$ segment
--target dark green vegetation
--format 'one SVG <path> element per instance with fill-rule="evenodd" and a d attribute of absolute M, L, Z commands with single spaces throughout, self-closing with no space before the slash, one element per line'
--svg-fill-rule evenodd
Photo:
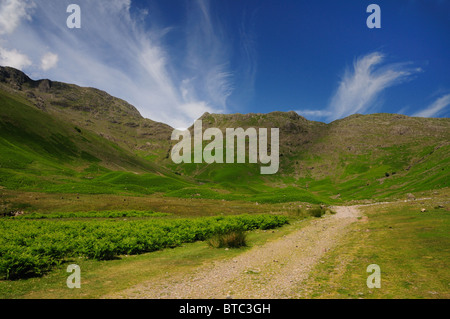
<path fill-rule="evenodd" d="M 172 128 L 164 124 L 144 119 L 134 107 L 99 90 L 46 80 L 34 81 L 18 70 L 0 67 L 0 186 L 8 189 L 48 193 L 105 194 L 136 196 L 163 194 L 168 197 L 240 200 L 262 203 L 275 203 L 297 201 L 316 203 L 338 203 L 350 200 L 395 198 L 407 193 L 449 187 L 450 120 L 417 118 L 390 114 L 356 115 L 327 124 L 307 120 L 293 112 L 283 113 L 232 115 L 206 114 L 202 116 L 203 128 L 252 127 L 280 127 L 280 172 L 273 176 L 260 176 L 259 164 L 220 164 L 208 165 L 194 164 L 174 165 L 169 158 Z"/>
<path fill-rule="evenodd" d="M 365 216 L 360 221 L 352 226 L 352 232 L 340 245 L 329 254 L 323 263 L 318 264 L 311 276 L 312 280 L 300 288 L 310 298 L 400 298 L 404 299 L 417 298 L 441 298 L 448 299 L 450 295 L 449 283 L 450 275 L 448 271 L 450 256 L 450 216 L 448 191 L 436 195 L 433 200 L 422 200 L 376 205 L 361 208 Z M 381 289 L 369 289 L 366 284 L 366 279 L 371 274 L 366 272 L 366 267 L 372 264 L 380 265 L 381 272 Z M 426 212 L 420 212 L 424 208 Z"/>
<path fill-rule="evenodd" d="M 24 215 L 20 215 L 12 217 L 14 219 L 52 219 L 85 218 L 106 218 L 145 217 L 162 217 L 169 216 L 170 214 L 151 211 L 92 211 L 88 212 L 80 212 L 50 213 L 32 213 Z"/>
<path fill-rule="evenodd" d="M 242 247 L 247 245 L 246 237 L 247 237 L 246 233 L 242 230 L 233 230 L 223 233 L 218 233 L 214 235 L 208 239 L 208 245 L 214 248 L 237 248 Z"/>
<path fill-rule="evenodd" d="M 14 279 L 30 277 L 45 274 L 53 267 L 71 258 L 80 257 L 99 260 L 109 260 L 121 255 L 134 255 L 179 246 L 183 243 L 205 240 L 217 234 L 228 234 L 232 232 L 275 228 L 288 223 L 287 217 L 275 215 L 240 215 L 232 216 L 186 219 L 144 219 L 68 220 L 17 220 L 13 218 L 0 220 L 0 276 L 6 279 Z"/>

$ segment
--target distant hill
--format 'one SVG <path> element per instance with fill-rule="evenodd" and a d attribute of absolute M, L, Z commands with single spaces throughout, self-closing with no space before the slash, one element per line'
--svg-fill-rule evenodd
<path fill-rule="evenodd" d="M 450 118 L 416 118 L 395 114 L 354 115 L 328 124 L 306 120 L 294 112 L 274 112 L 267 114 L 206 114 L 201 117 L 204 129 L 211 127 L 218 127 L 224 131 L 228 127 L 278 127 L 280 131 L 280 156 L 281 168 L 276 177 L 262 177 L 255 165 L 245 164 L 239 169 L 233 169 L 233 165 L 224 164 L 212 166 L 198 165 L 185 165 L 186 171 L 200 178 L 220 183 L 251 186 L 254 181 L 275 187 L 291 186 L 322 198 L 335 198 L 356 199 L 380 197 L 417 191 L 449 187 L 450 147 Z"/>
<path fill-rule="evenodd" d="M 291 201 L 334 202 L 344 200 L 402 196 L 407 193 L 449 187 L 450 135 L 450 118 L 415 118 L 394 114 L 355 115 L 327 124 L 308 120 L 293 112 L 275 112 L 267 114 L 205 114 L 201 117 L 204 129 L 209 127 L 228 128 L 280 128 L 280 172 L 272 176 L 262 176 L 259 171 L 260 164 L 188 164 L 176 165 L 168 158 L 173 144 L 170 139 L 173 129 L 168 125 L 143 118 L 135 107 L 100 90 L 46 80 L 32 80 L 21 71 L 0 66 L 0 185 L 7 188 L 57 192 L 148 194 L 160 192 L 167 196 L 230 199 L 246 199 L 254 201 Z"/>
<path fill-rule="evenodd" d="M 170 148 L 169 139 L 173 129 L 168 125 L 143 118 L 135 107 L 124 101 L 97 89 L 80 87 L 72 84 L 43 80 L 34 81 L 20 71 L 9 67 L 0 67 L 0 88 L 15 96 L 19 96 L 33 106 L 64 121 L 69 121 L 78 127 L 87 129 L 109 140 L 130 151 L 138 151 L 142 157 L 151 156 L 157 158 L 166 156 Z"/>
<path fill-rule="evenodd" d="M 186 186 L 186 182 L 163 167 L 148 159 L 164 157 L 170 148 L 167 134 L 172 131 L 169 126 L 142 118 L 134 107 L 101 91 L 47 80 L 33 81 L 21 72 L 11 68 L 1 67 L 0 75 L 0 185 L 7 188 L 49 192 L 149 194 L 157 191 L 164 191 L 178 189 Z M 132 182 L 138 175 L 139 182 Z"/>

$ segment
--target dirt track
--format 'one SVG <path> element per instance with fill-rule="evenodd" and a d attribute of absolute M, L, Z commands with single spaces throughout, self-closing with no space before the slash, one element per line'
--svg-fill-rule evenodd
<path fill-rule="evenodd" d="M 219 299 L 228 298 L 251 299 L 265 298 L 269 299 L 278 298 L 295 298 L 300 297 L 298 292 L 302 282 L 307 279 L 310 272 L 328 250 L 332 249 L 337 242 L 347 233 L 349 225 L 357 220 L 359 213 L 357 206 L 333 207 L 337 214 L 314 220 L 306 226 L 277 240 L 252 249 L 230 260 L 221 261 L 197 268 L 194 272 L 180 276 L 163 278 L 158 282 L 154 281 L 140 284 L 111 297 L 115 298 L 184 299 L 196 298 L 201 299 L 215 298 Z"/>

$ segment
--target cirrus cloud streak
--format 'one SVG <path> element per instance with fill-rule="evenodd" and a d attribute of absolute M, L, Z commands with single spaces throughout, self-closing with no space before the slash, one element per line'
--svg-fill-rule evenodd
<path fill-rule="evenodd" d="M 436 117 L 442 115 L 443 115 L 447 108 L 450 104 L 450 94 L 446 94 L 438 99 L 423 110 L 420 111 L 413 114 L 412 116 L 417 117 Z"/>
<path fill-rule="evenodd" d="M 319 119 L 323 119 L 329 122 L 346 117 L 353 114 L 359 113 L 364 114 L 370 111 L 374 111 L 380 103 L 380 95 L 389 88 L 407 81 L 413 79 L 416 74 L 422 72 L 421 68 L 415 67 L 409 62 L 383 64 L 386 58 L 385 55 L 379 52 L 373 52 L 366 55 L 356 58 L 353 64 L 352 68 L 348 68 L 344 73 L 335 92 L 331 98 L 328 107 L 322 110 L 299 110 L 296 112 Z"/>
<path fill-rule="evenodd" d="M 77 2 L 81 9 L 82 22 L 81 29 L 69 29 L 66 25 L 66 8 L 72 2 L 64 0 L 37 1 L 33 0 L 0 0 L 2 8 L 15 13 L 9 28 L 0 33 L 0 64 L 19 68 L 35 78 L 50 78 L 83 86 L 96 87 L 125 100 L 136 106 L 143 116 L 179 128 L 186 128 L 205 112 L 223 113 L 227 110 L 228 99 L 234 90 L 232 69 L 229 64 L 229 52 L 224 30 L 212 12 L 210 0 L 187 1 L 185 26 L 182 21 L 179 26 L 163 25 L 164 18 L 150 15 L 155 13 L 133 7 L 130 0 L 93 1 L 81 0 Z M 173 46 L 168 39 L 174 31 L 181 40 L 182 45 Z M 6 20 L 3 11 L 0 15 L 0 27 Z"/>

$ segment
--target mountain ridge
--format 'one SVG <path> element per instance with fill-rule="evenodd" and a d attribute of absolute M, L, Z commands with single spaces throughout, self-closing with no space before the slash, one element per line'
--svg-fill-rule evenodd
<path fill-rule="evenodd" d="M 35 110 L 36 123 L 45 119 L 39 112 L 47 114 L 55 121 L 55 132 L 48 136 L 35 130 L 26 120 L 19 120 L 22 115 L 7 109 L 3 112 L 3 134 L 5 151 L 12 151 L 11 145 L 24 149 L 33 144 L 33 134 L 40 136 L 42 144 L 56 152 L 52 141 L 59 138 L 79 147 L 74 158 L 86 157 L 82 162 L 97 168 L 97 174 L 90 172 L 93 182 L 121 182 L 124 190 L 139 186 L 139 192 L 146 193 L 145 189 L 162 190 L 166 195 L 181 197 L 197 195 L 210 198 L 235 198 L 224 194 L 236 194 L 243 198 L 257 194 L 273 193 L 271 198 L 282 196 L 287 200 L 300 198 L 304 195 L 308 198 L 321 198 L 325 201 L 331 198 L 358 198 L 377 197 L 418 190 L 448 187 L 448 170 L 450 154 L 450 118 L 418 118 L 395 114 L 380 113 L 365 115 L 357 114 L 328 123 L 310 121 L 295 112 L 216 114 L 205 113 L 200 118 L 204 129 L 211 127 L 226 128 L 248 127 L 280 128 L 280 171 L 274 176 L 261 176 L 257 164 L 217 164 L 213 165 L 195 164 L 174 164 L 170 158 L 170 150 L 177 141 L 170 141 L 173 128 L 166 124 L 143 118 L 137 109 L 126 101 L 114 97 L 103 91 L 45 79 L 33 81 L 24 73 L 13 68 L 0 67 L 0 92 L 3 97 L 1 108 L 14 104 L 25 112 L 28 106 Z M 21 130 L 33 133 L 20 141 L 10 134 L 5 123 L 13 123 L 17 119 L 16 135 Z M 142 182 L 140 174 L 155 174 L 163 178 L 164 182 L 148 177 Z M 107 157 L 102 155 L 101 147 L 109 149 Z M 70 160 L 72 164 L 66 164 L 78 171 L 77 164 Z M 156 181 L 168 184 L 168 188 L 158 186 Z M 5 115 L 9 112 L 11 119 L 5 122 Z M 131 162 L 138 163 L 135 170 Z M 69 151 L 65 156 L 72 159 Z M 79 180 L 75 178 L 72 182 L 76 184 Z M 260 201 L 264 199 L 255 195 Z"/>
<path fill-rule="evenodd" d="M 81 87 L 76 85 L 47 80 L 32 80 L 21 71 L 7 67 L 0 67 L 0 86 L 11 93 L 20 95 L 38 109 L 64 120 L 68 119 L 81 128 L 88 129 L 115 143 L 132 151 L 140 150 L 147 156 L 160 155 L 162 148 L 166 154 L 170 146 L 169 140 L 172 129 L 169 125 L 144 118 L 135 107 L 123 100 L 112 96 L 104 91 L 88 87 Z M 152 136 L 152 143 L 148 144 L 147 138 Z M 156 155 L 151 149 L 157 149 Z"/>

